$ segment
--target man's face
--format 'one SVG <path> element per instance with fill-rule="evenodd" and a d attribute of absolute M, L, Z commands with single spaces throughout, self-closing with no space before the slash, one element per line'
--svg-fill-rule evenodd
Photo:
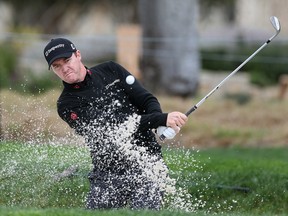
<path fill-rule="evenodd" d="M 81 60 L 81 56 L 80 51 L 77 51 L 70 56 L 72 57 L 66 58 L 61 58 L 57 59 L 52 63 L 51 67 L 52 69 L 59 78 L 67 83 L 71 84 L 83 81 L 82 79 L 83 77 L 81 73 L 81 64 L 82 66 Z"/>

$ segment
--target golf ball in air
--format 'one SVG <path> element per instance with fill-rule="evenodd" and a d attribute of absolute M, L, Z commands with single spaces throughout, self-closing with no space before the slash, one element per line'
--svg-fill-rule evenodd
<path fill-rule="evenodd" d="M 126 82 L 128 85 L 132 85 L 135 81 L 135 80 L 134 76 L 130 75 L 126 77 Z"/>

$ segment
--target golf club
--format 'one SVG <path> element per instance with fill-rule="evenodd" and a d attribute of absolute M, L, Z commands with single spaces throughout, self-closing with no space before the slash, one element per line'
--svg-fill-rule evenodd
<path fill-rule="evenodd" d="M 215 87 L 206 95 L 195 105 L 185 113 L 186 115 L 187 116 L 188 116 L 193 112 L 206 100 L 217 90 L 232 76 L 236 73 L 249 61 L 260 51 L 274 39 L 280 32 L 281 28 L 280 23 L 277 17 L 273 16 L 271 16 L 270 19 L 272 25 L 276 31 L 276 33 L 271 37 L 259 48 L 251 55 L 241 64 L 225 78 Z M 158 138 L 162 141 L 164 141 L 166 137 L 163 134 Z"/>

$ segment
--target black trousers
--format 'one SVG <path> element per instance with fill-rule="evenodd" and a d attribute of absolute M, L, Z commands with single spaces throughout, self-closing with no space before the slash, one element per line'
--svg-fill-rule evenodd
<path fill-rule="evenodd" d="M 149 209 L 160 210 L 164 193 L 160 189 L 158 184 L 149 179 L 144 175 L 140 172 L 129 172 L 121 173 L 117 172 L 113 173 L 113 172 L 94 171 L 89 174 L 90 187 L 90 191 L 87 197 L 87 201 L 86 205 L 87 209 L 105 209 L 118 208 L 129 207 L 132 209 Z"/>

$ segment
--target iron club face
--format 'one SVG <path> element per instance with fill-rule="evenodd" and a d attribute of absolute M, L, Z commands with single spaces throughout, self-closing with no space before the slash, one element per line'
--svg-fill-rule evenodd
<path fill-rule="evenodd" d="M 281 29 L 280 23 L 277 17 L 273 16 L 271 16 L 270 19 L 271 23 L 276 31 L 278 32 L 276 33 L 279 33 Z"/>
<path fill-rule="evenodd" d="M 271 23 L 273 27 L 276 31 L 276 34 L 274 35 L 270 38 L 269 39 L 267 42 L 268 43 L 272 41 L 280 32 L 281 30 L 281 26 L 279 21 L 277 17 L 273 16 L 271 16 L 270 19 Z"/>

